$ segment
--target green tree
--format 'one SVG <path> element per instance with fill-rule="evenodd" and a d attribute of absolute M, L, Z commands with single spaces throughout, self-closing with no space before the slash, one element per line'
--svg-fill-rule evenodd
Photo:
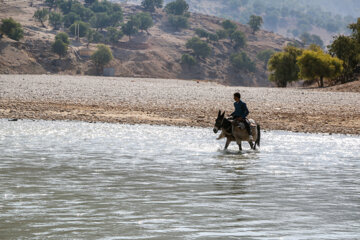
<path fill-rule="evenodd" d="M 240 31 L 234 31 L 231 35 L 231 40 L 235 42 L 235 48 L 240 48 L 238 47 L 243 48 L 246 44 L 246 37 L 244 33 Z"/>
<path fill-rule="evenodd" d="M 314 34 L 312 35 L 306 32 L 302 34 L 301 34 L 300 38 L 302 42 L 305 46 L 308 45 L 315 44 L 321 47 L 321 49 L 324 45 L 324 44 L 322 40 L 319 36 Z"/>
<path fill-rule="evenodd" d="M 101 29 L 111 26 L 109 23 L 110 23 L 110 18 L 106 13 L 102 12 L 98 13 L 97 13 L 91 18 L 90 22 L 91 26 L 97 29 L 97 30 L 99 29 L 103 30 Z"/>
<path fill-rule="evenodd" d="M 45 21 L 47 20 L 49 13 L 48 9 L 44 8 L 43 9 L 39 9 L 35 12 L 33 16 L 35 20 L 40 22 L 42 25 L 42 27 L 46 28 L 46 26 L 44 24 Z"/>
<path fill-rule="evenodd" d="M 49 21 L 50 25 L 55 29 L 53 30 L 58 30 L 61 26 L 62 25 L 63 17 L 61 13 L 51 12 L 49 15 Z"/>
<path fill-rule="evenodd" d="M 250 27 L 253 31 L 253 33 L 254 33 L 259 30 L 262 24 L 263 24 L 263 20 L 261 16 L 252 15 L 251 14 L 250 19 L 248 23 Z"/>
<path fill-rule="evenodd" d="M 189 7 L 189 6 L 185 0 L 175 0 L 175 1 L 168 3 L 165 7 L 165 12 L 169 14 L 176 15 L 183 15 L 188 11 Z"/>
<path fill-rule="evenodd" d="M 59 59 L 61 59 L 61 57 L 66 55 L 68 49 L 68 45 L 63 42 L 59 39 L 57 39 L 52 45 L 52 51 L 57 54 L 59 55 Z"/>
<path fill-rule="evenodd" d="M 208 32 L 204 29 L 200 28 L 196 28 L 195 30 L 195 34 L 199 36 L 197 37 L 203 38 L 207 38 L 209 36 L 209 32 Z"/>
<path fill-rule="evenodd" d="M 90 6 L 98 0 L 85 0 L 85 4 L 88 6 Z"/>
<path fill-rule="evenodd" d="M 210 55 L 211 51 L 211 49 L 206 42 L 202 41 L 201 39 L 197 37 L 193 37 L 192 39 L 188 40 L 186 44 L 186 48 L 194 50 L 193 51 L 195 56 L 197 57 L 201 57 L 205 58 Z"/>
<path fill-rule="evenodd" d="M 239 53 L 235 53 L 230 56 L 230 61 L 235 70 L 247 70 L 251 72 L 255 72 L 256 69 L 255 64 L 247 55 L 245 52 L 241 52 Z"/>
<path fill-rule="evenodd" d="M 78 35 L 81 38 L 86 36 L 87 32 L 90 29 L 89 24 L 81 21 L 76 21 L 75 23 L 70 26 L 69 31 L 71 34 L 72 35 L 77 37 Z"/>
<path fill-rule="evenodd" d="M 70 44 L 69 38 L 68 34 L 64 32 L 62 32 L 58 33 L 55 37 L 55 40 L 60 40 L 64 43 L 68 45 Z"/>
<path fill-rule="evenodd" d="M 319 51 L 305 50 L 302 55 L 297 58 L 297 63 L 300 69 L 299 76 L 304 79 L 308 80 L 312 80 L 317 79 L 319 87 L 324 87 L 324 78 L 330 79 L 333 78 L 338 77 L 341 73 L 343 69 L 343 61 L 335 57 L 331 57 L 330 55 L 323 52 L 324 51 Z"/>
<path fill-rule="evenodd" d="M 152 12 L 154 12 L 156 8 L 162 8 L 163 6 L 163 0 L 144 0 L 141 2 L 142 8 L 143 6 L 145 10 Z"/>
<path fill-rule="evenodd" d="M 236 24 L 229 20 L 226 20 L 222 22 L 222 25 L 225 30 L 226 30 L 229 36 L 235 31 L 237 30 L 237 26 Z"/>
<path fill-rule="evenodd" d="M 221 39 L 224 39 L 228 37 L 227 31 L 225 30 L 219 29 L 221 30 L 217 30 L 216 33 L 218 37 L 219 41 Z"/>
<path fill-rule="evenodd" d="M 348 36 L 340 35 L 335 37 L 332 43 L 329 47 L 328 45 L 329 53 L 333 56 L 335 56 L 343 61 L 343 66 L 344 70 L 342 75 L 339 80 L 343 83 L 347 82 L 353 79 L 355 69 L 360 63 L 360 45 L 357 40 Z"/>
<path fill-rule="evenodd" d="M 93 62 L 95 66 L 98 75 L 99 74 L 103 72 L 103 70 L 104 66 L 110 62 L 113 58 L 112 52 L 108 46 L 101 44 L 100 43 L 97 47 L 97 50 L 91 55 L 91 59 Z"/>
<path fill-rule="evenodd" d="M 2 23 L 0 27 L 0 32 L 6 35 L 10 38 L 17 41 L 24 37 L 23 30 L 23 29 L 20 23 L 16 22 L 15 20 L 10 17 L 11 18 L 3 19 L 1 21 Z"/>
<path fill-rule="evenodd" d="M 136 16 L 139 20 L 140 21 L 139 28 L 140 30 L 145 31 L 149 34 L 148 29 L 152 27 L 153 25 L 153 21 L 151 15 L 149 13 L 141 12 L 142 13 L 138 13 Z"/>
<path fill-rule="evenodd" d="M 264 62 L 264 66 L 266 69 L 269 60 L 271 57 L 275 52 L 275 51 L 271 49 L 267 49 L 265 50 L 264 50 L 258 53 L 257 56 L 258 59 Z"/>
<path fill-rule="evenodd" d="M 297 81 L 299 78 L 299 68 L 297 64 L 297 57 L 302 54 L 302 50 L 292 46 L 288 46 L 281 52 L 273 54 L 268 62 L 268 70 L 272 72 L 269 77 L 269 80 L 275 83 L 279 87 L 286 87 L 289 82 Z"/>
<path fill-rule="evenodd" d="M 184 64 L 185 64 L 190 67 L 190 68 L 196 64 L 196 59 L 192 56 L 188 54 L 183 54 L 181 59 L 181 63 Z"/>
<path fill-rule="evenodd" d="M 209 33 L 207 39 L 209 40 L 207 41 L 214 42 L 218 42 L 219 40 L 219 38 L 217 34 Z"/>
<path fill-rule="evenodd" d="M 118 42 L 123 36 L 124 35 L 121 31 L 114 27 L 110 27 L 108 28 L 107 29 L 107 41 L 114 44 Z"/>
<path fill-rule="evenodd" d="M 356 23 L 349 24 L 348 27 L 352 32 L 352 34 L 353 38 L 357 40 L 358 43 L 360 43 L 360 18 L 358 18 Z"/>
<path fill-rule="evenodd" d="M 168 19 L 170 26 L 171 26 L 177 30 L 184 29 L 188 28 L 189 26 L 188 22 L 188 18 L 184 16 L 173 15 L 169 15 Z"/>
<path fill-rule="evenodd" d="M 86 35 L 87 43 L 87 48 L 89 47 L 90 43 L 100 43 L 104 41 L 104 37 L 103 34 L 100 33 L 92 29 L 89 29 Z"/>
<path fill-rule="evenodd" d="M 129 37 L 129 40 L 131 40 L 131 36 L 137 33 L 138 33 L 139 28 L 140 24 L 140 20 L 136 16 L 132 15 L 134 16 L 131 16 L 129 21 L 125 24 L 122 25 L 122 32 Z"/>
<path fill-rule="evenodd" d="M 75 13 L 73 12 L 71 12 L 69 13 L 63 17 L 63 23 L 65 28 L 69 28 L 75 21 L 80 21 L 81 19 L 81 17 Z"/>

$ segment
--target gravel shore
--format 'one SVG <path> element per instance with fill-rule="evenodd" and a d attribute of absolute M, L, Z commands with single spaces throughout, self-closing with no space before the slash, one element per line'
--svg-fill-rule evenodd
<path fill-rule="evenodd" d="M 0 118 L 63 120 L 76 120 L 92 122 L 99 122 L 160 124 L 182 126 L 189 126 L 212 127 L 219 109 L 231 113 L 233 109 L 233 93 L 239 91 L 242 95 L 242 100 L 246 102 L 251 113 L 249 117 L 260 123 L 263 129 L 272 130 L 286 130 L 300 132 L 340 133 L 349 134 L 360 134 L 360 93 L 336 92 L 328 92 L 312 90 L 296 89 L 233 87 L 220 85 L 212 82 L 163 79 L 113 78 L 82 76 L 36 75 L 0 75 Z"/>

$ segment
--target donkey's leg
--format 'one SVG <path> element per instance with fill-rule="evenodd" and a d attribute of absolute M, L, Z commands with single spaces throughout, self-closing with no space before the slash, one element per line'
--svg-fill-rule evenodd
<path fill-rule="evenodd" d="M 255 150 L 256 149 L 256 145 L 254 145 L 252 141 L 248 141 L 248 142 L 250 145 L 251 149 Z"/>
<path fill-rule="evenodd" d="M 242 150 L 242 146 L 241 141 L 236 141 L 239 147 L 240 152 Z"/>
<path fill-rule="evenodd" d="M 224 150 L 227 150 L 228 147 L 231 142 L 231 139 L 229 138 L 227 138 Z"/>

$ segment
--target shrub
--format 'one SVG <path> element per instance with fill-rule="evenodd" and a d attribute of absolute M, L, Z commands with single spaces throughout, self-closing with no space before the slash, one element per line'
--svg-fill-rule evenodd
<path fill-rule="evenodd" d="M 217 30 L 216 33 L 218 37 L 219 41 L 221 39 L 224 39 L 228 37 L 227 31 L 225 30 L 219 29 L 221 30 Z"/>
<path fill-rule="evenodd" d="M 185 29 L 189 27 L 188 20 L 188 18 L 184 16 L 170 15 L 168 19 L 171 26 L 177 30 L 181 29 Z"/>
<path fill-rule="evenodd" d="M 56 30 L 59 29 L 60 25 L 61 26 L 63 19 L 62 15 L 60 13 L 52 12 L 49 15 L 49 22 L 51 26 L 54 26 L 52 27 Z"/>
<path fill-rule="evenodd" d="M 246 44 L 246 37 L 244 33 L 240 31 L 234 31 L 231 35 L 231 40 L 235 42 L 235 48 L 241 47 L 241 48 L 245 46 Z"/>
<path fill-rule="evenodd" d="M 57 34 L 55 38 L 55 40 L 60 40 L 64 43 L 68 45 L 70 43 L 68 34 L 63 32 L 61 32 Z"/>
<path fill-rule="evenodd" d="M 104 66 L 110 62 L 113 58 L 112 53 L 109 47 L 105 45 L 101 44 L 100 43 L 97 47 L 97 51 L 96 51 L 91 55 L 91 59 L 93 62 L 95 66 L 96 70 L 98 74 L 103 71 Z"/>
<path fill-rule="evenodd" d="M 168 3 L 165 7 L 165 12 L 169 14 L 176 15 L 182 15 L 186 13 L 188 11 L 189 7 L 189 6 L 185 0 L 176 0 L 173 2 Z"/>
<path fill-rule="evenodd" d="M 57 39 L 52 45 L 52 51 L 57 54 L 59 55 L 59 59 L 61 59 L 61 57 L 66 55 L 68 49 L 68 45 L 64 43 L 64 42 L 60 40 L 62 39 Z"/>
<path fill-rule="evenodd" d="M 145 9 L 146 10 L 152 12 L 154 12 L 156 8 L 162 8 L 163 4 L 163 0 L 143 0 L 141 3 L 141 4 Z"/>
<path fill-rule="evenodd" d="M 201 38 L 207 38 L 209 36 L 209 32 L 208 32 L 205 30 L 200 28 L 196 28 L 195 31 L 196 35 L 197 35 Z"/>
<path fill-rule="evenodd" d="M 251 72 L 255 72 L 255 65 L 253 61 L 247 56 L 245 52 L 241 52 L 239 53 L 235 53 L 230 56 L 230 61 L 232 65 L 236 70 L 240 69 L 245 70 L 247 70 Z"/>
<path fill-rule="evenodd" d="M 204 57 L 204 58 L 210 55 L 211 51 L 211 49 L 206 42 L 202 41 L 201 39 L 197 37 L 193 37 L 192 39 L 188 40 L 188 42 L 186 44 L 186 48 L 191 49 L 194 51 L 194 55 L 198 57 Z"/>
<path fill-rule="evenodd" d="M 208 38 L 209 41 L 217 42 L 219 39 L 218 35 L 217 34 L 209 33 Z"/>
<path fill-rule="evenodd" d="M 23 30 L 21 24 L 17 22 L 13 19 L 12 18 L 8 18 L 6 19 L 1 19 L 2 23 L 0 27 L 0 32 L 1 32 L 6 35 L 10 38 L 14 40 L 19 41 L 24 36 L 23 34 Z"/>
<path fill-rule="evenodd" d="M 188 65 L 190 67 L 196 64 L 196 59 L 192 56 L 188 54 L 183 54 L 181 59 L 181 63 L 184 64 Z"/>
<path fill-rule="evenodd" d="M 231 21 L 230 20 L 226 20 L 222 22 L 222 24 L 223 28 L 227 31 L 228 35 L 231 35 L 235 30 L 236 32 L 237 26 L 237 25 Z"/>

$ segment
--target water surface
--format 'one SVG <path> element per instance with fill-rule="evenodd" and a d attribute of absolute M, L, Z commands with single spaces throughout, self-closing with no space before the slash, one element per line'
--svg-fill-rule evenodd
<path fill-rule="evenodd" d="M 222 151 L 225 141 L 216 141 L 211 129 L 169 127 L 165 126 L 129 125 L 71 122 L 29 121 L 10 122 L 0 119 L 0 239 L 360 239 L 360 137 L 355 136 L 291 133 L 278 131 L 264 132 L 260 151 L 252 151 L 246 143 L 241 153 L 233 143 L 227 152 Z"/>

